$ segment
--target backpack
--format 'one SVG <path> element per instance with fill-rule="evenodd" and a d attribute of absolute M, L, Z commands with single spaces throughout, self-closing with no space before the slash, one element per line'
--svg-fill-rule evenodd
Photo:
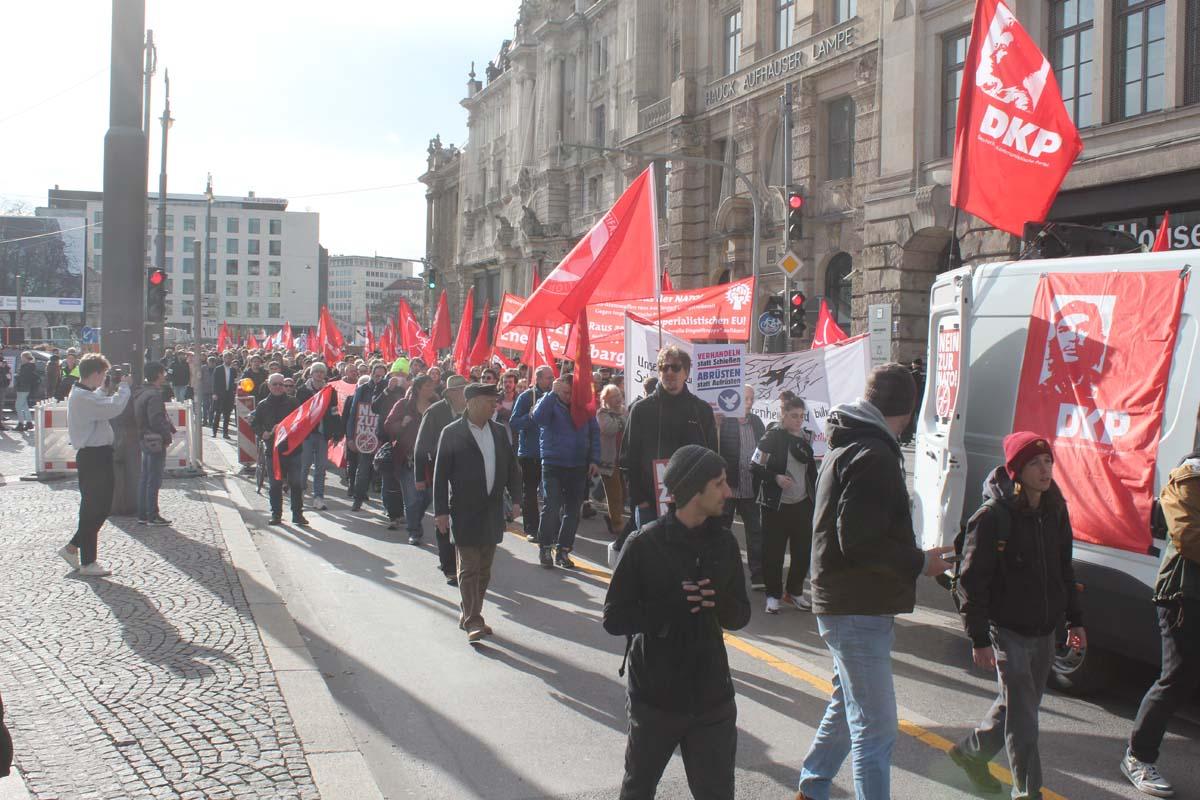
<path fill-rule="evenodd" d="M 966 525 L 961 527 L 954 540 L 954 552 L 956 559 L 952 575 L 943 581 L 944 576 L 939 576 L 939 582 L 950 591 L 956 610 L 962 613 L 961 602 L 958 591 L 966 531 L 985 513 L 992 508 L 1005 512 L 996 515 L 998 521 L 996 547 L 998 553 L 1002 556 L 1011 533 L 1011 516 L 998 500 L 989 497 L 968 521 Z M 1003 572 L 1003 558 L 1000 557 L 1000 571 Z"/>

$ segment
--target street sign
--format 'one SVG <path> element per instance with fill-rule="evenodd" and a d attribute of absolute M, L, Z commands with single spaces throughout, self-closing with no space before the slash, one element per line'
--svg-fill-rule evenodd
<path fill-rule="evenodd" d="M 892 306 L 888 304 L 873 304 L 868 306 L 868 325 L 870 350 L 872 366 L 877 366 L 891 361 L 892 339 Z"/>
<path fill-rule="evenodd" d="M 761 314 L 758 323 L 758 327 L 761 334 L 766 337 L 774 336 L 782 332 L 784 325 L 781 313 L 768 311 Z"/>
<path fill-rule="evenodd" d="M 777 262 L 778 268 L 786 275 L 790 278 L 799 270 L 802 265 L 801 260 L 789 249 Z"/>
<path fill-rule="evenodd" d="M 80 339 L 82 344 L 94 344 L 99 343 L 99 331 L 93 327 L 83 326 L 80 331 Z"/>

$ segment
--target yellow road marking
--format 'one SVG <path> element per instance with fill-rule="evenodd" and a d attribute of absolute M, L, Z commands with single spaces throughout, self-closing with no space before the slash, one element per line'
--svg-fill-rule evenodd
<path fill-rule="evenodd" d="M 729 632 L 724 632 L 724 639 L 731 647 L 772 668 L 813 687 L 828 696 L 832 694 L 834 688 L 830 682 L 768 652 Z M 898 726 L 900 732 L 944 753 L 953 747 L 954 743 L 910 721 L 901 719 Z M 578 570 L 608 583 L 611 579 L 611 573 L 602 567 L 589 565 L 576 558 L 575 562 Z M 1011 786 L 1014 780 L 1010 771 L 994 763 L 989 763 L 989 769 L 992 775 L 1002 782 Z M 1045 800 L 1068 800 L 1064 796 L 1043 787 L 1042 793 Z M 506 531 L 524 541 L 524 532 L 513 528 Z"/>

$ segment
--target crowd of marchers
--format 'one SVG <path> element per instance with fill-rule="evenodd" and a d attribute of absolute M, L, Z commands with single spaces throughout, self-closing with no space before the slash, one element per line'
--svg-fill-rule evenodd
<path fill-rule="evenodd" d="M 289 495 L 293 525 L 308 525 L 305 511 L 324 511 L 329 445 L 344 445 L 343 485 L 359 513 L 377 498 L 385 524 L 415 546 L 424 543 L 426 513 L 432 505 L 439 570 L 461 595 L 459 626 L 472 644 L 495 634 L 483 612 L 496 548 L 518 517 L 544 568 L 570 568 L 579 517 L 596 514 L 591 502 L 605 500 L 612 576 L 602 615 L 606 631 L 625 638 L 629 726 L 621 798 L 652 798 L 664 768 L 678 747 L 695 798 L 733 798 L 738 715 L 722 632 L 744 627 L 751 617 L 750 590 L 763 590 L 765 613 L 812 612 L 833 661 L 833 694 L 800 770 L 798 800 L 827 800 L 842 763 L 850 756 L 857 799 L 890 798 L 891 757 L 899 731 L 891 659 L 896 616 L 914 611 L 918 579 L 950 574 L 975 665 L 996 674 L 999 694 L 980 724 L 947 754 L 979 791 L 1004 790 L 988 765 L 1002 749 L 1008 754 L 1013 798 L 1042 797 L 1038 713 L 1056 646 L 1083 649 L 1087 642 L 1073 570 L 1070 511 L 1054 480 L 1054 453 L 1047 438 L 1014 431 L 958 546 L 922 550 L 915 539 L 901 444 L 919 395 L 911 369 L 892 363 L 872 370 L 863 398 L 832 408 L 826 423 L 827 453 L 814 457 L 803 398 L 783 393 L 776 422 L 767 427 L 753 411 L 753 389 L 747 385 L 744 417 L 722 418 L 687 389 L 691 363 L 687 351 L 668 345 L 637 400 L 626 406 L 621 375 L 603 368 L 590 376 L 599 406 L 586 420 L 572 414 L 572 395 L 582 377 L 550 366 L 456 370 L 454 363 L 348 358 L 331 365 L 309 354 L 232 350 L 219 354 L 176 352 L 147 365 L 134 404 L 143 457 L 138 515 L 146 524 L 171 524 L 157 513 L 162 446 L 172 435 L 163 400 L 192 398 L 192 370 L 199 370 L 197 404 L 212 436 L 227 435 L 239 384 L 256 396 L 252 425 L 270 459 L 282 421 L 331 384 L 342 382 L 337 398 L 269 473 L 271 524 L 283 524 L 283 495 Z M 1119 768 L 1139 790 L 1165 798 L 1174 791 L 1155 766 L 1168 720 L 1200 687 L 1200 463 L 1198 451 L 1173 472 L 1161 500 L 1169 536 L 1156 593 L 1163 635 L 1163 673 L 1143 701 Z M 78 462 L 81 499 L 78 530 L 59 555 L 85 577 L 111 574 L 97 559 L 97 539 L 112 502 L 112 420 L 131 399 L 130 376 L 111 374 L 105 357 L 90 353 L 73 363 L 67 424 Z M 735 517 L 742 520 L 749 577 L 732 527 Z"/>

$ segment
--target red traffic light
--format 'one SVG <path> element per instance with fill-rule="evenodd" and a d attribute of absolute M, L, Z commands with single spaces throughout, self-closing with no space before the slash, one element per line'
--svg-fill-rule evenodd
<path fill-rule="evenodd" d="M 155 269 L 150 271 L 148 278 L 149 285 L 153 287 L 158 287 L 164 284 L 167 279 L 167 276 L 165 271 L 161 269 Z"/>
<path fill-rule="evenodd" d="M 791 294 L 791 303 L 794 308 L 799 308 L 804 306 L 806 302 L 806 296 L 801 292 L 795 292 Z"/>
<path fill-rule="evenodd" d="M 804 203 L 804 199 L 799 193 L 793 193 L 789 195 L 788 204 L 791 209 L 800 209 Z"/>

